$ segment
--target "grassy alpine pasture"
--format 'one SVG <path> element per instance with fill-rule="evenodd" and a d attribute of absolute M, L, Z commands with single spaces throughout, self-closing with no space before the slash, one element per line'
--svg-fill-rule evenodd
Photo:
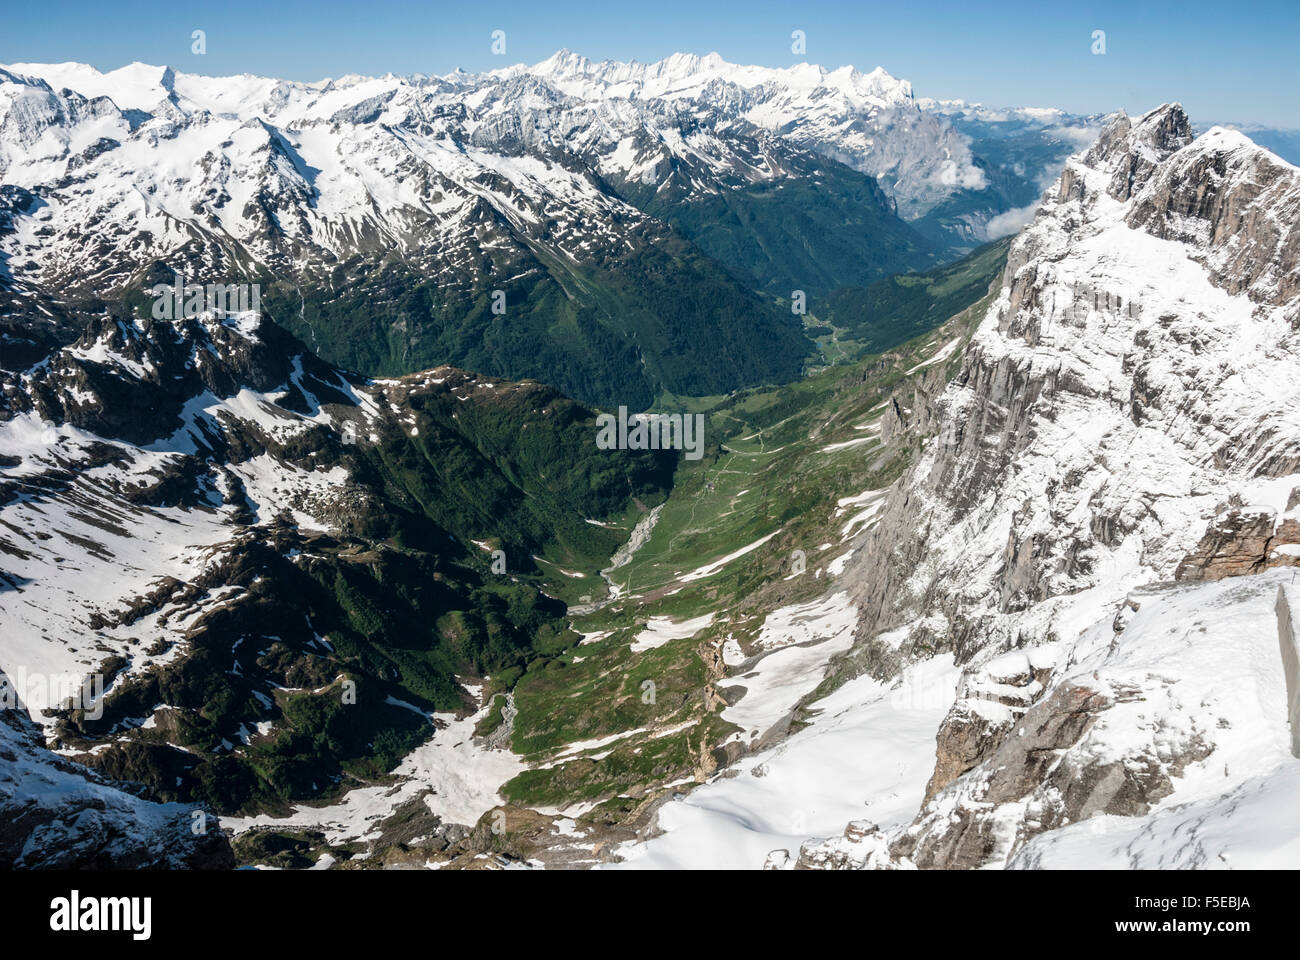
<path fill-rule="evenodd" d="M 516 805 L 575 810 L 602 821 L 669 786 L 683 790 L 715 768 L 714 749 L 736 728 L 722 720 L 708 690 L 723 671 L 713 652 L 724 636 L 754 637 L 771 609 L 819 597 L 830 588 L 829 564 L 847 553 L 861 528 L 850 524 L 857 507 L 840 502 L 885 488 L 901 475 L 917 451 L 910 441 L 882 445 L 879 429 L 887 398 L 897 391 L 906 397 L 906 380 L 937 365 L 949 376 L 960 362 L 966 338 L 992 297 L 986 296 L 948 323 L 888 353 L 824 369 L 795 384 L 697 400 L 693 408 L 705 416 L 706 456 L 695 462 L 680 460 L 670 493 L 649 536 L 627 564 L 605 572 L 620 589 L 617 598 L 596 610 L 571 617 L 572 629 L 586 640 L 519 678 L 513 690 L 517 710 L 509 744 L 533 766 L 504 786 L 503 796 Z M 717 613 L 708 625 L 648 649 L 631 649 L 653 618 L 676 623 Z M 678 398 L 660 397 L 659 410 L 691 409 Z M 653 683 L 653 699 L 647 703 L 646 683 Z"/>

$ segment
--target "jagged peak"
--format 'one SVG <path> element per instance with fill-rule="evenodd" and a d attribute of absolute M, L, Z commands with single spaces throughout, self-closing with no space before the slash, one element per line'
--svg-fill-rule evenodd
<path fill-rule="evenodd" d="M 530 72 L 549 75 L 565 75 L 584 72 L 589 63 L 588 59 L 566 48 L 561 48 L 548 58 L 536 64 L 531 68 Z"/>
<path fill-rule="evenodd" d="M 1097 161 L 1106 161 L 1116 156 L 1137 150 L 1161 160 L 1191 143 L 1193 138 L 1190 121 L 1179 103 L 1166 103 L 1146 113 L 1135 121 L 1123 110 L 1117 111 L 1103 130 L 1090 154 Z"/>
<path fill-rule="evenodd" d="M 1134 124 L 1132 137 L 1135 141 L 1152 150 L 1161 158 L 1169 156 L 1191 143 L 1194 137 L 1189 119 L 1181 104 L 1175 102 L 1164 104 L 1150 111 Z"/>
<path fill-rule="evenodd" d="M 1084 165 L 1111 173 L 1112 181 L 1108 192 L 1117 199 L 1126 200 L 1143 186 L 1157 165 L 1190 144 L 1194 139 L 1190 121 L 1179 103 L 1166 103 L 1150 111 L 1135 121 L 1123 110 L 1117 111 L 1084 157 Z"/>

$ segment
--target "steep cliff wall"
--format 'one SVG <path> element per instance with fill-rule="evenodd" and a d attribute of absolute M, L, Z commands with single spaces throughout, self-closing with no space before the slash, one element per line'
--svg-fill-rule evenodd
<path fill-rule="evenodd" d="M 846 668 L 888 678 L 905 662 L 951 651 L 968 672 L 938 737 L 938 755 L 925 806 L 909 833 L 876 841 L 875 860 L 920 866 L 975 866 L 1004 860 L 1035 834 L 1097 813 L 1138 816 L 1166 798 L 1187 766 L 1214 762 L 1216 726 L 1179 725 L 1176 737 L 1151 722 L 1119 735 L 1126 704 L 1157 700 L 1167 681 L 1190 686 L 1193 658 L 1169 658 L 1164 680 L 1132 676 L 1106 684 L 1078 674 L 1078 663 L 1120 641 L 1142 604 L 1134 592 L 1191 590 L 1163 584 L 1265 578 L 1300 561 L 1300 172 L 1237 133 L 1216 128 L 1195 139 L 1181 107 L 1169 104 L 1137 120 L 1119 117 L 1088 152 L 1073 158 L 1011 250 L 1001 290 L 973 338 L 960 372 L 933 404 L 933 428 L 917 464 L 892 490 L 868 545 L 845 575 L 862 610 L 856 649 Z M 1282 683 L 1273 642 L 1269 677 Z M 1258 603 L 1237 599 L 1254 617 Z M 1219 598 L 1207 584 L 1197 596 Z"/>

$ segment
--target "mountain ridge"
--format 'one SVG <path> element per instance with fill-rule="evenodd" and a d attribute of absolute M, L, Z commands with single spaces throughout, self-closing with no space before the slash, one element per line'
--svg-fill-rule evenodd
<path fill-rule="evenodd" d="M 913 661 L 951 655 L 962 672 L 955 701 L 939 729 L 936 764 L 919 813 L 892 829 L 810 844 L 802 862 L 815 866 L 977 867 L 1040 859 L 1059 842 L 1042 832 L 1094 817 L 1140 817 L 1160 811 L 1175 825 L 1182 797 L 1202 799 L 1221 818 L 1235 789 L 1286 764 L 1272 745 L 1283 729 L 1278 649 L 1268 629 L 1279 590 L 1300 558 L 1300 433 L 1291 378 L 1300 313 L 1296 256 L 1300 170 L 1232 131 L 1215 128 L 1196 138 L 1180 105 L 1169 103 L 1138 118 L 1117 115 L 1092 148 L 1073 159 L 1010 250 L 1000 295 L 975 334 L 960 371 L 941 396 L 920 399 L 902 420 L 932 431 L 933 441 L 889 498 L 858 562 L 845 571 L 860 604 L 858 670 L 896 677 Z M 1210 690 L 1244 664 L 1269 681 L 1257 701 Z M 1227 654 L 1184 626 L 1208 623 L 1223 606 L 1254 627 L 1234 631 L 1218 621 Z M 1134 730 L 1132 702 L 1150 703 L 1153 740 Z M 1243 757 L 1238 727 L 1271 746 Z M 1202 773 L 1220 753 L 1231 758 L 1217 784 Z M 1206 690 L 1199 704 L 1167 692 L 1175 685 Z M 1134 864 L 1147 849 L 1131 836 Z"/>

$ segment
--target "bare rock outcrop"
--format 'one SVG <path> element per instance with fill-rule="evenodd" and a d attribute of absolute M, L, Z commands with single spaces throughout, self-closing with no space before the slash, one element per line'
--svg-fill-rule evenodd
<path fill-rule="evenodd" d="M 1300 521 L 1293 517 L 1279 518 L 1273 509 L 1265 507 L 1235 508 L 1211 523 L 1197 546 L 1179 565 L 1174 576 L 1179 580 L 1200 581 L 1255 574 L 1271 568 L 1300 566 Z"/>
<path fill-rule="evenodd" d="M 1070 682 L 1058 685 L 1046 699 L 1029 709 L 978 767 L 929 799 L 916 823 L 890 841 L 890 858 L 920 868 L 968 869 L 1006 860 L 1028 840 L 1043 832 L 1101 814 L 1139 816 L 1172 791 L 1172 780 L 1188 763 L 1203 759 L 1212 749 L 1197 738 L 1165 737 L 1159 748 L 1116 758 L 1090 746 L 1085 736 L 1113 705 L 1141 699 L 1141 689 L 1122 687 L 1106 691 Z"/>
<path fill-rule="evenodd" d="M 234 855 L 214 815 L 188 804 L 152 802 L 129 792 L 95 772 L 51 752 L 44 746 L 42 734 L 21 706 L 0 706 L 0 869 L 233 869 Z M 0 673 L 0 689 L 10 681 Z"/>
<path fill-rule="evenodd" d="M 989 757 L 998 749 L 1019 720 L 1042 694 L 1052 673 L 1052 657 L 1036 650 L 1026 654 L 1010 654 L 964 675 L 955 701 L 938 732 L 935 769 L 924 794 L 926 800 Z"/>

